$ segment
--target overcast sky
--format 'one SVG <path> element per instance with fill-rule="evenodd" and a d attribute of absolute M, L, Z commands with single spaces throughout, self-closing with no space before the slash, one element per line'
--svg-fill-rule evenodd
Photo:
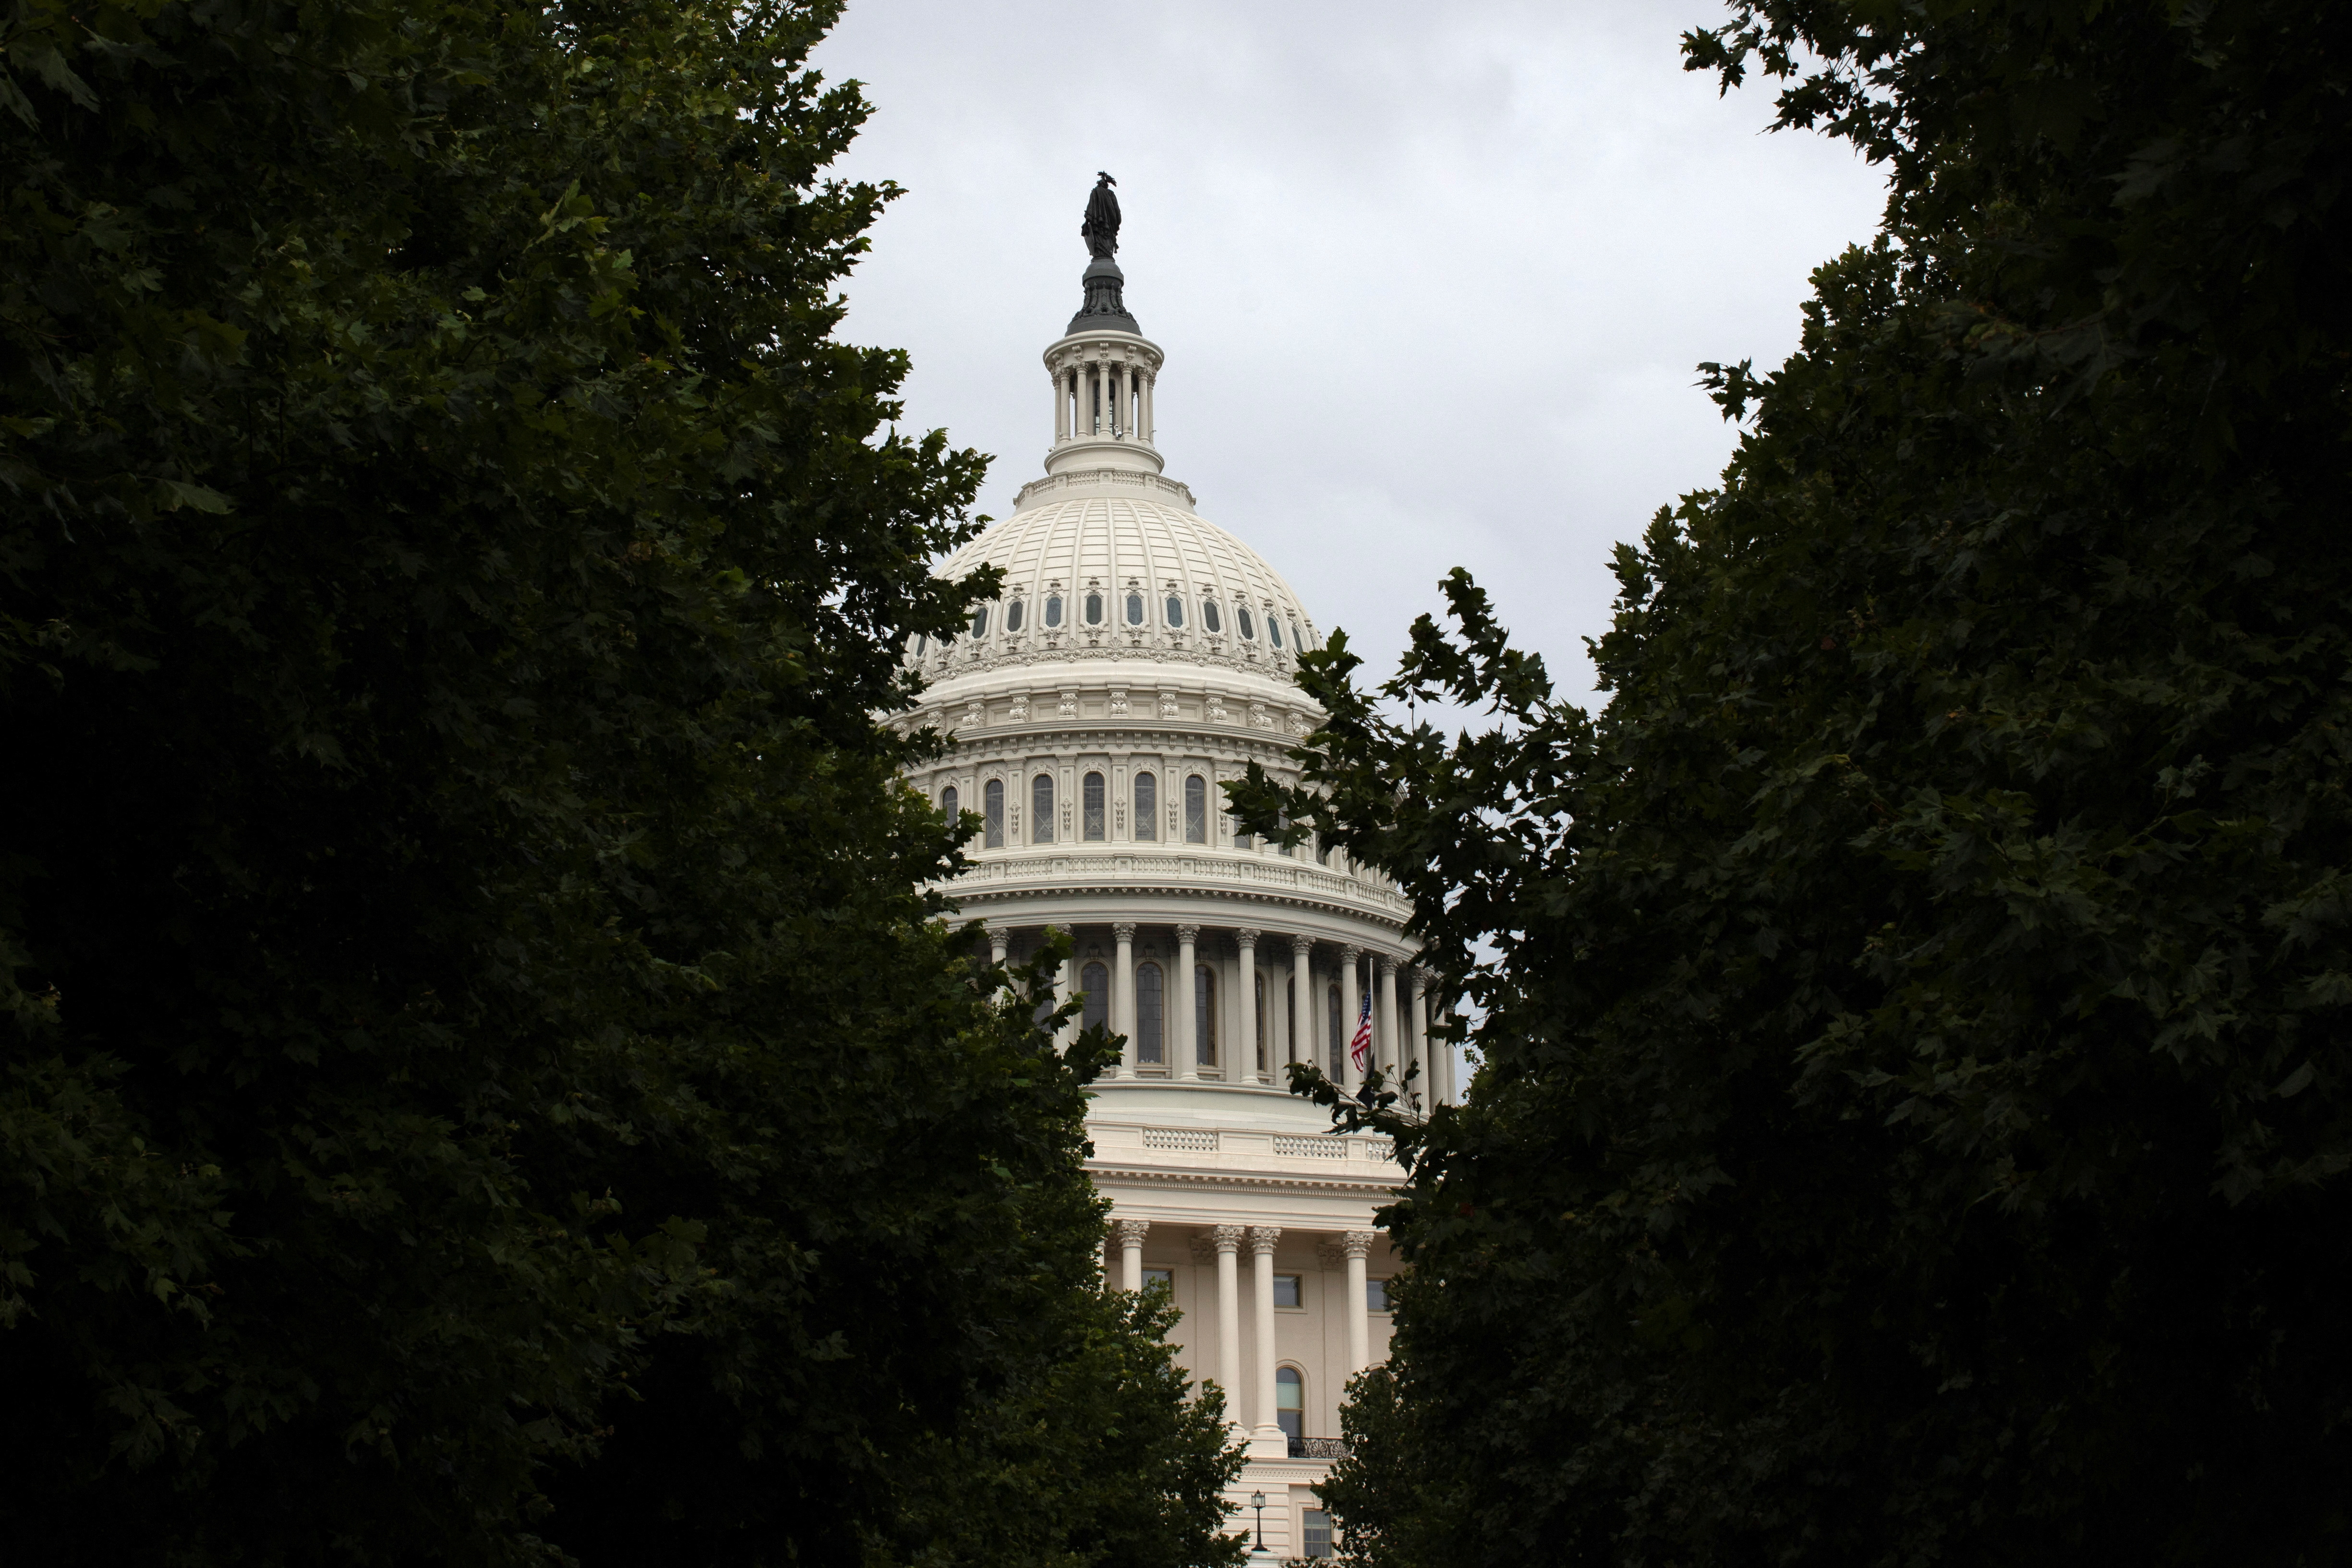
<path fill-rule="evenodd" d="M 1810 269 L 1873 231 L 1883 181 L 1842 145 L 1802 133 L 1767 134 L 1769 86 L 1718 99 L 1714 80 L 1680 70 L 1678 36 L 1722 15 L 1705 0 L 1188 1 L 1180 5 L 856 0 L 815 59 L 830 78 L 864 80 L 877 110 L 843 172 L 905 185 L 849 286 L 851 338 L 910 351 L 908 420 L 996 456 L 982 510 L 1003 517 L 1050 441 L 1050 390 L 1039 357 L 1077 307 L 1086 251 L 1076 231 L 1096 170 L 1118 177 L 1128 305 L 1167 357 L 1156 404 L 1160 449 L 1209 517 L 1255 547 L 1295 587 L 1323 629 L 1342 626 L 1381 678 L 1444 570 L 1465 564 L 1490 590 L 1522 642 L 1543 651 L 1564 691 L 1591 688 L 1581 639 L 1606 627 L 1612 542 L 1637 537 L 1658 505 L 1714 481 L 1734 437 L 1694 381 L 1698 361 L 1779 363 L 1794 345 Z"/>

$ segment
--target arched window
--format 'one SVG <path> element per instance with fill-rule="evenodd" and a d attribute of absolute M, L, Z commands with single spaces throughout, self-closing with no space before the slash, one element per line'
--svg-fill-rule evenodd
<path fill-rule="evenodd" d="M 1303 1377 L 1297 1367 L 1285 1365 L 1277 1368 L 1276 1375 L 1276 1397 L 1277 1423 L 1287 1438 L 1295 1441 L 1305 1437 L 1303 1421 L 1304 1401 Z"/>
<path fill-rule="evenodd" d="M 1213 599 L 1204 599 L 1202 605 L 1204 628 L 1210 633 L 1214 634 L 1221 632 L 1221 619 L 1218 606 Z"/>
<path fill-rule="evenodd" d="M 1024 615 L 1024 600 L 1016 597 L 1007 605 L 1005 625 L 1007 632 L 1018 632 L 1023 628 Z"/>
<path fill-rule="evenodd" d="M 1130 592 L 1126 598 L 1126 615 L 1128 625 L 1140 626 L 1144 619 L 1144 600 L 1141 594 Z"/>
<path fill-rule="evenodd" d="M 976 639 L 985 637 L 989 619 L 988 605 L 982 605 L 976 608 L 971 622 L 971 636 Z"/>
<path fill-rule="evenodd" d="M 1207 816 L 1206 803 L 1206 783 L 1202 775 L 1194 774 L 1187 776 L 1184 788 L 1184 825 L 1185 841 L 1191 843 L 1205 843 Z"/>
<path fill-rule="evenodd" d="M 1328 989 L 1328 1076 L 1335 1082 L 1344 1082 L 1344 1064 L 1348 1037 L 1343 1032 L 1343 1011 L 1340 987 L 1335 984 Z"/>
<path fill-rule="evenodd" d="M 983 847 L 990 848 L 1003 847 L 1004 842 L 1005 817 L 1004 805 L 1004 785 L 1002 780 L 989 780 L 983 787 L 983 813 L 984 816 Z"/>
<path fill-rule="evenodd" d="M 1080 986 L 1083 995 L 1081 1026 L 1088 1027 L 1108 1022 L 1109 996 L 1108 967 L 1098 962 L 1089 962 L 1081 970 Z"/>
<path fill-rule="evenodd" d="M 1269 640 L 1274 647 L 1280 648 L 1283 645 L 1280 623 L 1276 617 L 1269 616 L 1267 619 L 1267 629 Z"/>
<path fill-rule="evenodd" d="M 1237 628 L 1241 637 L 1246 639 L 1254 639 L 1255 634 L 1252 614 L 1246 605 L 1237 605 L 1235 611 Z"/>
<path fill-rule="evenodd" d="M 1254 848 L 1255 844 L 1255 837 L 1245 831 L 1236 831 L 1234 838 L 1234 842 L 1236 849 L 1248 850 Z"/>
<path fill-rule="evenodd" d="M 1255 976 L 1255 1004 L 1256 1054 L 1255 1069 L 1262 1077 L 1268 1071 L 1268 1047 L 1269 1037 L 1266 997 L 1265 976 L 1262 971 Z"/>
<path fill-rule="evenodd" d="M 1203 1066 L 1214 1065 L 1217 1059 L 1217 1036 L 1214 1004 L 1215 1000 L 1214 973 L 1209 965 L 1200 964 L 1195 968 L 1194 982 L 1195 1046 L 1197 1064 Z"/>
<path fill-rule="evenodd" d="M 1050 774 L 1039 773 L 1033 779 L 1032 818 L 1032 842 L 1043 844 L 1054 842 L 1054 782 Z"/>
<path fill-rule="evenodd" d="M 1048 596 L 1045 602 L 1044 624 L 1049 628 L 1061 626 L 1063 618 L 1063 599 L 1057 593 Z"/>
<path fill-rule="evenodd" d="M 1099 625 L 1103 619 L 1103 600 L 1100 593 L 1089 592 L 1086 597 L 1084 604 L 1084 619 L 1087 625 Z"/>
<path fill-rule="evenodd" d="M 1097 772 L 1087 772 L 1082 780 L 1082 837 L 1088 841 L 1103 841 L 1106 837 L 1105 826 L 1106 811 L 1104 775 Z"/>
<path fill-rule="evenodd" d="M 1160 1065 L 1164 1063 L 1163 1038 L 1163 977 L 1159 964 L 1146 962 L 1136 968 L 1136 1019 L 1137 1059 L 1139 1064 Z"/>
<path fill-rule="evenodd" d="M 1156 776 L 1149 771 L 1136 774 L 1133 785 L 1134 809 L 1134 837 L 1139 840 L 1156 840 Z"/>
<path fill-rule="evenodd" d="M 957 819 L 960 808 L 959 792 L 955 786 L 950 784 L 941 792 L 941 813 L 946 821 L 952 826 Z"/>
<path fill-rule="evenodd" d="M 1183 602 L 1180 596 L 1170 595 L 1166 599 L 1164 608 L 1167 624 L 1172 628 L 1181 628 L 1184 626 Z"/>

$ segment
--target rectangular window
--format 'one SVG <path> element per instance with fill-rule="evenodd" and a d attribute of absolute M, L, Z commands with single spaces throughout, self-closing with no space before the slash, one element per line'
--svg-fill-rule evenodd
<path fill-rule="evenodd" d="M 1090 772 L 1084 775 L 1082 786 L 1083 838 L 1087 841 L 1103 841 L 1106 837 L 1106 795 L 1104 775 L 1096 772 Z"/>
<path fill-rule="evenodd" d="M 1368 1279 L 1366 1283 L 1367 1307 L 1370 1311 L 1383 1312 L 1390 1310 L 1386 1279 Z"/>
<path fill-rule="evenodd" d="M 1165 1268 L 1145 1268 L 1142 1271 L 1143 1283 L 1146 1289 L 1155 1286 L 1172 1290 L 1172 1270 Z"/>
<path fill-rule="evenodd" d="M 1156 779 L 1153 773 L 1148 772 L 1136 774 L 1133 786 L 1136 837 L 1139 840 L 1152 840 L 1156 838 L 1157 803 L 1156 798 Z"/>
<path fill-rule="evenodd" d="M 1184 788 L 1184 841 L 1191 843 L 1205 843 L 1207 820 L 1207 784 L 1202 775 L 1193 774 L 1186 778 Z"/>
<path fill-rule="evenodd" d="M 1039 773 L 1033 782 L 1032 819 L 1032 838 L 1034 843 L 1053 843 L 1055 837 L 1053 818 L 1054 800 L 1054 781 L 1049 774 Z"/>
<path fill-rule="evenodd" d="M 1328 1559 L 1334 1556 L 1330 1519 L 1327 1510 L 1307 1509 L 1302 1513 L 1302 1542 L 1305 1558 L 1313 1559 Z"/>
<path fill-rule="evenodd" d="M 1274 1278 L 1274 1304 L 1278 1309 L 1297 1309 L 1302 1306 L 1302 1277 L 1296 1274 L 1276 1274 Z"/>

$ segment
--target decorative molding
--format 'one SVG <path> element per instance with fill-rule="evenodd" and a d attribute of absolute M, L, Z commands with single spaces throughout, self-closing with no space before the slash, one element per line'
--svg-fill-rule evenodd
<path fill-rule="evenodd" d="M 1213 1267 L 1216 1261 L 1217 1249 L 1213 1243 L 1204 1236 L 1196 1235 L 1190 1239 L 1190 1251 L 1196 1266 Z"/>
<path fill-rule="evenodd" d="M 1114 922 L 1113 927 L 1114 938 L 1116 942 L 1131 944 L 1138 928 L 1136 922 Z"/>
<path fill-rule="evenodd" d="M 1176 935 L 1180 943 L 1193 944 L 1197 942 L 1201 929 L 1198 924 L 1181 924 L 1175 927 Z"/>
<path fill-rule="evenodd" d="M 1328 1272 L 1340 1272 L 1345 1270 L 1348 1254 L 1339 1245 L 1327 1242 L 1317 1245 L 1317 1253 L 1321 1268 Z"/>
<path fill-rule="evenodd" d="M 1245 1227 L 1239 1225 L 1220 1225 L 1211 1228 L 1209 1236 L 1216 1254 L 1237 1253 L 1245 1235 Z M 1347 1233 L 1351 1237 L 1359 1233 Z"/>
<path fill-rule="evenodd" d="M 1367 1258 L 1378 1233 L 1370 1231 L 1350 1231 L 1342 1234 L 1339 1246 L 1344 1257 L 1353 1258 Z"/>
<path fill-rule="evenodd" d="M 1143 1245 L 1150 1228 L 1150 1221 L 1132 1218 L 1118 1218 L 1113 1220 L 1111 1227 L 1116 1240 L 1122 1249 L 1129 1246 L 1139 1247 Z"/>
<path fill-rule="evenodd" d="M 1272 1255 L 1283 1232 L 1279 1226 L 1251 1226 L 1249 1232 L 1249 1242 L 1253 1255 Z"/>

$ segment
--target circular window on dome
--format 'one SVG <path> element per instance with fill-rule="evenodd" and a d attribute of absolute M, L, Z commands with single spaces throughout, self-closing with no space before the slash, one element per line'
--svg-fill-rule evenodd
<path fill-rule="evenodd" d="M 1129 626 L 1140 626 L 1144 619 L 1144 598 L 1139 593 L 1129 593 L 1126 598 L 1126 619 Z"/>
<path fill-rule="evenodd" d="M 1008 632 L 1019 632 L 1023 626 L 1024 613 L 1024 601 L 1016 597 L 1006 607 L 1005 627 Z"/>
<path fill-rule="evenodd" d="M 976 609 L 971 623 L 971 635 L 975 639 L 986 637 L 989 616 L 988 606 L 983 605 Z"/>
<path fill-rule="evenodd" d="M 1063 600 L 1059 595 L 1048 595 L 1045 604 L 1044 624 L 1049 627 L 1058 627 L 1063 622 Z"/>
<path fill-rule="evenodd" d="M 1204 629 L 1213 634 L 1220 633 L 1222 629 L 1220 613 L 1216 603 L 1211 599 L 1204 599 L 1202 605 Z"/>
<path fill-rule="evenodd" d="M 1102 595 L 1098 593 L 1088 593 L 1084 603 L 1084 619 L 1087 625 L 1100 625 L 1103 619 L 1104 607 Z"/>
<path fill-rule="evenodd" d="M 1167 623 L 1171 628 L 1181 628 L 1184 623 L 1183 603 L 1180 596 L 1171 595 L 1167 598 L 1164 605 Z"/>
<path fill-rule="evenodd" d="M 1296 648 L 1303 649 L 1304 644 L 1297 622 L 1293 621 L 1289 623 L 1292 646 Z"/>
<path fill-rule="evenodd" d="M 926 635 L 919 634 L 915 640 L 913 654 L 919 658 L 922 657 L 926 650 L 928 640 Z"/>
<path fill-rule="evenodd" d="M 1254 624 L 1250 610 L 1244 605 L 1236 605 L 1235 614 L 1237 628 L 1241 637 L 1244 638 L 1255 638 Z"/>
<path fill-rule="evenodd" d="M 1279 649 L 1283 645 L 1280 623 L 1275 617 L 1269 616 L 1266 623 L 1269 639 L 1272 645 Z"/>

